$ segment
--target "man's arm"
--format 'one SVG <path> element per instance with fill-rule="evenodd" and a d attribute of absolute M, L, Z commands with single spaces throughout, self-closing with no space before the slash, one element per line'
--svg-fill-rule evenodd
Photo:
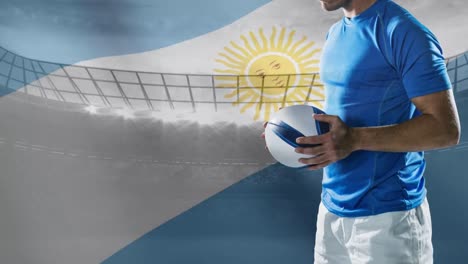
<path fill-rule="evenodd" d="M 401 124 L 385 127 L 355 128 L 354 130 L 357 136 L 356 149 L 395 152 L 419 151 L 451 146 L 459 143 L 460 127 L 459 119 L 452 92 L 448 90 L 414 98 L 412 101 L 422 115 Z"/>
<path fill-rule="evenodd" d="M 329 123 L 330 127 L 330 131 L 324 135 L 298 138 L 296 142 L 306 144 L 321 144 L 320 146 L 308 148 L 297 148 L 296 151 L 300 153 L 316 155 L 316 157 L 300 160 L 302 163 L 310 165 L 310 169 L 319 169 L 346 157 L 354 151 L 359 150 L 398 152 L 420 151 L 446 147 L 455 145 L 459 142 L 460 134 L 460 123 L 452 91 L 452 89 L 413 98 L 412 102 L 421 113 L 421 115 L 404 123 L 386 126 L 358 128 L 349 128 L 338 116 L 324 115 L 314 115 L 316 120 Z"/>

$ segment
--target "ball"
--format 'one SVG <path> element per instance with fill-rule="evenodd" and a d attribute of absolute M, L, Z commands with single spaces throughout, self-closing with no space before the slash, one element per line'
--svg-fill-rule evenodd
<path fill-rule="evenodd" d="M 329 127 L 327 123 L 316 121 L 313 117 L 314 114 L 324 114 L 323 111 L 313 106 L 307 105 L 295 105 L 282 108 L 277 112 L 272 115 L 265 128 L 265 140 L 269 151 L 275 160 L 286 166 L 296 168 L 305 167 L 308 166 L 298 161 L 301 158 L 309 158 L 314 156 L 294 152 L 296 147 L 309 147 L 314 145 L 295 143 L 298 137 L 319 135 L 329 132 Z"/>

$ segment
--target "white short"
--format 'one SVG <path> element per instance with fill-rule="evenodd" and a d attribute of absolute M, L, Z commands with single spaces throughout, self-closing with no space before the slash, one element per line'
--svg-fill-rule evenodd
<path fill-rule="evenodd" d="M 317 227 L 315 247 L 315 264 L 367 264 L 371 263 L 378 264 L 433 264 L 433 258 L 431 217 L 427 199 L 425 199 L 422 205 L 412 210 L 385 213 L 366 217 L 346 218 L 338 216 L 329 212 L 321 202 L 317 221 Z"/>

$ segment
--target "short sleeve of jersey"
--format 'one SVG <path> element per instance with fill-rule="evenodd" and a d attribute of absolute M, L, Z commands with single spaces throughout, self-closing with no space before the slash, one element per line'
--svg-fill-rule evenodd
<path fill-rule="evenodd" d="M 338 22 L 334 24 L 333 24 L 327 32 L 325 37 L 325 41 L 326 39 L 327 41 L 330 34 L 335 28 L 337 26 Z"/>
<path fill-rule="evenodd" d="M 399 20 L 394 27 L 391 33 L 391 41 L 393 60 L 394 65 L 402 80 L 405 89 L 409 98 L 412 98 L 444 90 L 450 89 L 451 85 L 441 48 L 435 36 L 424 26 L 415 20 L 409 18 L 406 20 Z"/>

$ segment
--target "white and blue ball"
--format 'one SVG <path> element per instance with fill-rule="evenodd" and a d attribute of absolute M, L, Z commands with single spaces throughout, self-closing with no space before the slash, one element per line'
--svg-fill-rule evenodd
<path fill-rule="evenodd" d="M 306 147 L 311 145 L 295 143 L 298 137 L 320 135 L 329 131 L 329 127 L 327 123 L 316 121 L 313 117 L 314 114 L 324 114 L 323 111 L 315 107 L 308 105 L 296 105 L 283 108 L 274 114 L 268 123 L 265 129 L 265 136 L 266 144 L 270 153 L 277 161 L 286 166 L 296 168 L 307 166 L 306 165 L 297 161 L 301 158 L 309 158 L 314 156 L 297 153 L 295 151 L 295 147 Z"/>

